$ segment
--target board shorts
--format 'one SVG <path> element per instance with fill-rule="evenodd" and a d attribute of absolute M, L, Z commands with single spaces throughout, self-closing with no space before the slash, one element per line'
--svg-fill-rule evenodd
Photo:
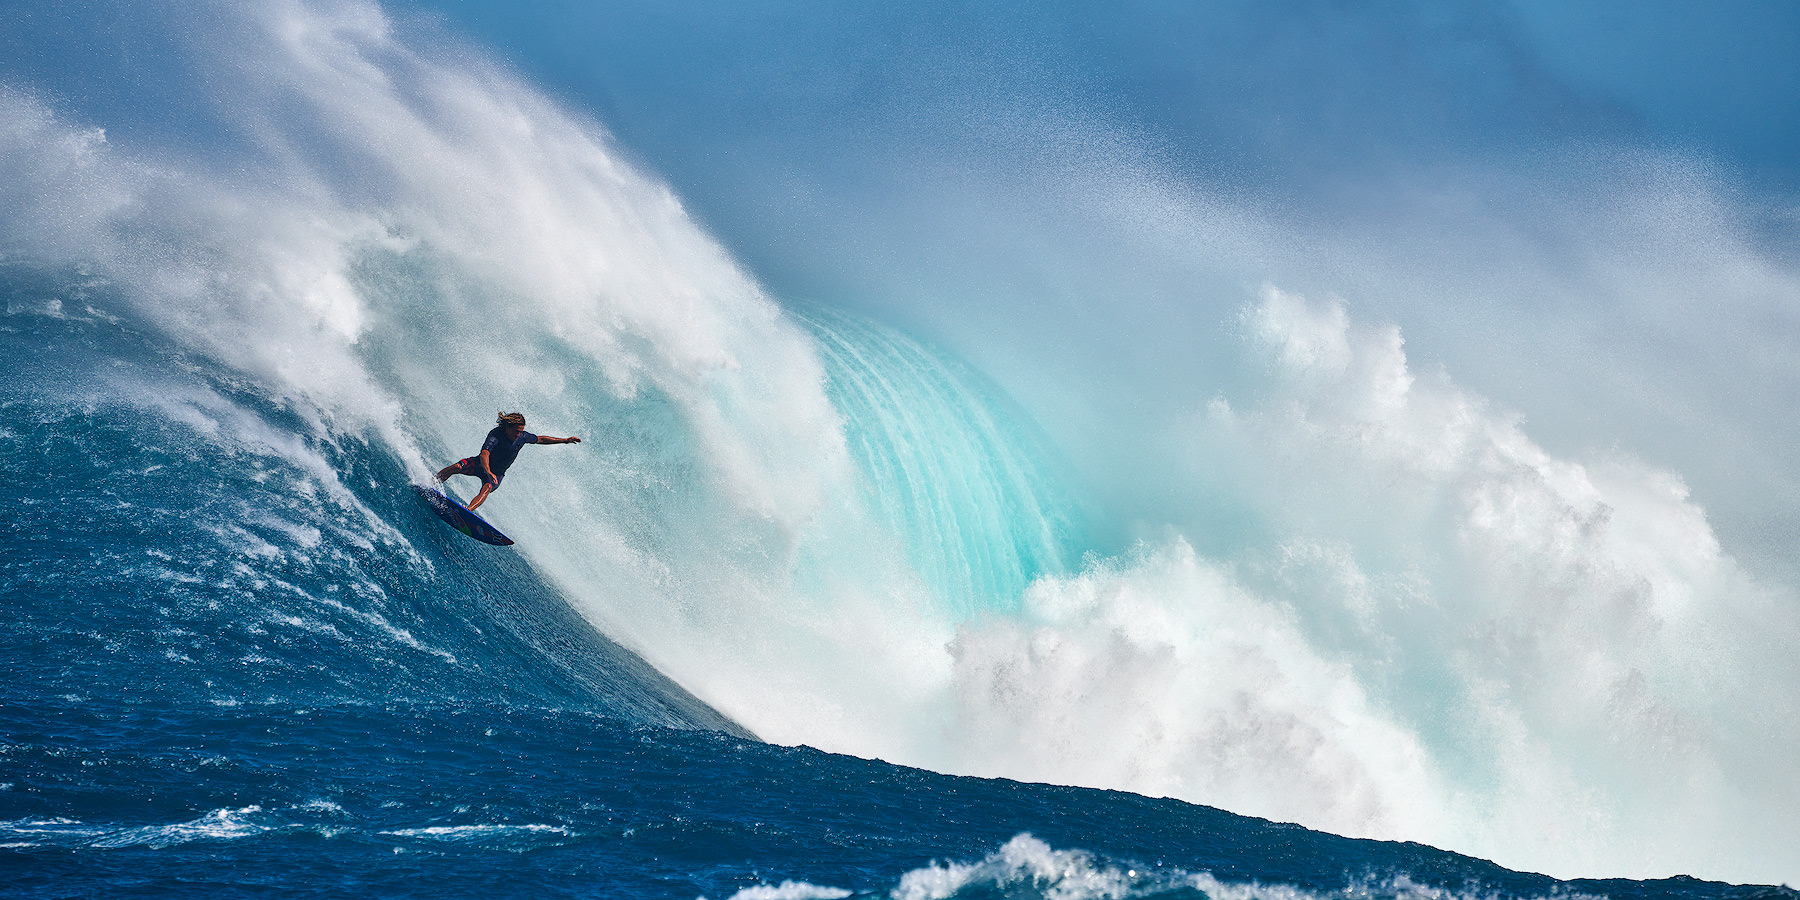
<path fill-rule="evenodd" d="M 503 473 L 496 473 L 495 477 L 490 480 L 483 468 L 479 457 L 468 457 L 460 460 L 455 464 L 452 474 L 461 474 L 471 476 L 492 484 L 496 489 L 499 485 Z"/>

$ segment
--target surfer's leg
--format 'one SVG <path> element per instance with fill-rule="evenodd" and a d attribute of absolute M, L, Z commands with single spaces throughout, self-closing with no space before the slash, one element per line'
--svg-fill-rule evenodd
<path fill-rule="evenodd" d="M 497 485 L 490 482 L 484 482 L 476 496 L 466 507 L 471 511 L 476 510 L 485 500 Z"/>
<path fill-rule="evenodd" d="M 475 461 L 474 458 L 464 458 L 444 468 L 437 473 L 436 480 L 441 483 L 447 480 L 449 476 L 456 474 L 464 474 L 482 478 L 479 469 L 471 470 L 471 463 Z"/>

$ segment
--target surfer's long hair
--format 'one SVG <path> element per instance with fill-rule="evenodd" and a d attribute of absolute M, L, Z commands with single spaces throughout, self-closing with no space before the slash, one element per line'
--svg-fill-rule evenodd
<path fill-rule="evenodd" d="M 502 426 L 513 425 L 523 428 L 526 424 L 526 420 L 522 413 L 516 412 L 499 412 L 497 415 L 497 424 Z"/>

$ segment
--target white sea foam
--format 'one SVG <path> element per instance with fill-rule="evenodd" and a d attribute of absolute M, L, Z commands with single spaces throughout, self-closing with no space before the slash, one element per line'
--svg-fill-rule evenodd
<path fill-rule="evenodd" d="M 1794 772 L 1759 761 L 1762 747 L 1800 740 L 1786 693 L 1800 672 L 1769 634 L 1797 628 L 1791 599 L 1739 572 L 1674 476 L 1613 455 L 1585 463 L 1554 457 L 1531 441 L 1515 419 L 1439 376 L 1417 376 L 1407 364 L 1398 330 L 1356 327 L 1340 303 L 1313 304 L 1271 288 L 1245 321 L 1280 366 L 1272 393 L 1242 410 L 1219 400 L 1187 429 L 1197 464 L 1218 468 L 1275 517 L 1281 544 L 1208 560 L 1178 534 L 1148 541 L 1129 557 L 1099 561 L 1076 577 L 1043 579 L 1027 594 L 1023 616 L 966 622 L 955 642 L 959 769 L 1176 796 L 1353 835 L 1424 840 L 1521 866 L 1572 874 L 1612 871 L 1667 874 L 1667 860 L 1779 859 L 1785 851 L 1722 820 L 1759 821 L 1779 831 L 1780 798 L 1796 791 Z"/>
<path fill-rule="evenodd" d="M 1122 787 L 1150 795 L 1196 799 L 1249 814 L 1360 836 L 1432 833 L 1439 825 L 1448 793 L 1419 737 L 1366 696 L 1353 665 L 1327 658 L 1311 645 L 1291 608 L 1237 584 L 1228 566 L 1202 558 L 1178 537 L 1126 559 L 1098 563 L 1077 577 L 1042 580 L 1028 592 L 1021 618 L 995 617 L 965 624 L 953 645 L 958 706 L 955 767 L 982 774 L 1099 787 Z"/>
<path fill-rule="evenodd" d="M 576 832 L 566 826 L 536 823 L 522 824 L 479 824 L 425 827 L 387 830 L 380 833 L 388 837 L 450 844 L 473 845 L 502 850 L 523 851 L 568 843 L 570 839 L 577 837 Z"/>
<path fill-rule="evenodd" d="M 1019 834 L 985 858 L 974 862 L 938 862 L 905 873 L 888 895 L 895 900 L 948 900 L 968 893 L 974 896 L 1032 897 L 1047 900 L 1127 900 L 1131 898 L 1194 894 L 1215 900 L 1485 900 L 1492 896 L 1477 884 L 1460 885 L 1454 890 L 1421 884 L 1402 874 L 1381 880 L 1357 879 L 1336 890 L 1318 891 L 1277 883 L 1223 881 L 1210 873 L 1105 860 L 1083 850 L 1058 850 L 1029 834 Z M 1557 893 L 1568 900 L 1596 900 L 1583 894 Z"/>
<path fill-rule="evenodd" d="M 852 892 L 844 889 L 818 886 L 803 882 L 783 881 L 778 886 L 759 885 L 742 889 L 732 895 L 730 900 L 837 900 L 851 896 Z"/>
<path fill-rule="evenodd" d="M 66 847 L 77 846 L 107 849 L 142 847 L 161 849 L 199 841 L 222 841 L 253 837 L 270 831 L 298 826 L 265 824 L 254 820 L 261 818 L 262 808 L 256 805 L 234 809 L 218 809 L 192 820 L 178 823 L 130 827 L 82 822 L 66 818 L 14 820 L 0 823 L 0 841 L 11 847 Z"/>
<path fill-rule="evenodd" d="M 415 650 L 432 654 L 452 664 L 457 663 L 454 655 L 441 649 L 423 644 L 407 630 L 396 626 L 377 613 L 357 609 L 329 598 L 315 601 L 336 610 L 346 615 L 378 629 L 394 641 Z"/>
<path fill-rule="evenodd" d="M 1030 889 L 1031 893 L 1053 900 L 1084 900 L 1133 896 L 1143 880 L 1135 871 L 1098 863 L 1086 851 L 1056 851 L 1047 844 L 1027 834 L 1016 836 L 987 858 L 973 863 L 938 863 L 906 873 L 890 894 L 896 900 L 948 900 L 972 886 L 1017 890 Z"/>
<path fill-rule="evenodd" d="M 380 832 L 386 835 L 408 837 L 421 837 L 446 840 L 476 840 L 514 835 L 528 835 L 545 834 L 568 835 L 572 833 L 567 827 L 543 824 L 476 824 L 478 825 L 435 826 L 407 829 L 397 829 Z"/>
<path fill-rule="evenodd" d="M 44 846 L 66 846 L 85 842 L 98 835 L 108 834 L 111 829 L 101 826 L 91 826 L 63 816 L 47 819 L 20 819 L 0 822 L 0 841 L 5 841 L 4 846 L 24 848 Z"/>

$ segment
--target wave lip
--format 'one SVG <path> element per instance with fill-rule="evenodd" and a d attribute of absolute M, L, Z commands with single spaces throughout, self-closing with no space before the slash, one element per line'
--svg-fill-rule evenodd
<path fill-rule="evenodd" d="M 945 353 L 890 328 L 839 311 L 810 309 L 794 313 L 816 339 L 832 401 L 845 417 L 846 442 L 863 471 L 865 500 L 904 540 L 910 559 L 956 618 L 1017 607 L 1020 595 L 1039 577 L 1065 574 L 1086 548 L 1078 512 L 1053 464 L 1048 439 L 984 377 Z"/>

